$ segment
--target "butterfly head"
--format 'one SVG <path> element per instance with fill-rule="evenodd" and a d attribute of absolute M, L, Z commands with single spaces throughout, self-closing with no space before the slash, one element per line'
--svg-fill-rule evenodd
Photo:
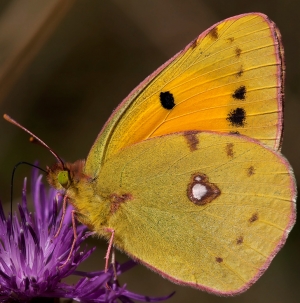
<path fill-rule="evenodd" d="M 83 169 L 85 161 L 83 160 L 79 160 L 73 163 L 64 163 L 58 162 L 51 166 L 52 167 L 47 167 L 47 178 L 50 185 L 59 190 L 67 190 L 71 188 L 76 186 L 82 179 L 87 179 L 87 176 L 83 173 Z"/>

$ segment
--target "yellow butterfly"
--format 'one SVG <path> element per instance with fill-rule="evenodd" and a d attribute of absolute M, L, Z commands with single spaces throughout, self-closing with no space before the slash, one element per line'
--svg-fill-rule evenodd
<path fill-rule="evenodd" d="M 292 169 L 287 161 L 279 152 L 282 139 L 283 117 L 282 105 L 283 99 L 284 62 L 280 34 L 274 23 L 261 13 L 250 13 L 229 18 L 211 27 L 147 78 L 119 105 L 103 128 L 92 147 L 86 161 L 81 160 L 72 164 L 60 162 L 48 169 L 48 181 L 56 188 L 64 191 L 69 202 L 74 206 L 77 219 L 133 258 L 172 281 L 222 295 L 230 295 L 243 292 L 260 277 L 284 243 L 295 221 L 295 209 L 296 187 Z"/>

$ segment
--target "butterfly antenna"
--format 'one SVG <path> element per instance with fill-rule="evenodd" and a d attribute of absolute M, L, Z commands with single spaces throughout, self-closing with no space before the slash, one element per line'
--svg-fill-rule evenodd
<path fill-rule="evenodd" d="M 12 219 L 13 213 L 12 207 L 13 195 L 13 190 L 14 178 L 17 167 L 22 164 L 25 164 L 38 169 L 42 171 L 47 174 L 47 171 L 43 169 L 36 165 L 23 161 L 18 163 L 17 163 L 13 169 L 11 178 L 10 193 L 10 203 L 11 217 Z M 13 226 L 11 223 L 11 231 L 12 233 L 12 228 Z"/>
<path fill-rule="evenodd" d="M 65 167 L 64 163 L 60 157 L 45 143 L 35 135 L 23 126 L 21 125 L 9 116 L 6 114 L 4 114 L 3 117 L 4 119 L 20 128 L 29 134 L 50 152 L 62 165 L 63 169 L 65 169 Z"/>

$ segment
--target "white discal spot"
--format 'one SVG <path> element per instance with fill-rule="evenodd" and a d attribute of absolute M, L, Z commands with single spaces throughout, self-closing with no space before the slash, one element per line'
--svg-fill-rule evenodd
<path fill-rule="evenodd" d="M 196 205 L 198 206 L 205 205 L 212 202 L 215 199 L 221 194 L 221 192 L 217 185 L 213 183 L 209 182 L 209 178 L 206 174 L 199 172 L 192 174 L 190 181 L 190 183 L 188 183 L 187 190 L 187 195 L 188 199 Z"/>
<path fill-rule="evenodd" d="M 192 194 L 195 199 L 199 200 L 203 199 L 201 198 L 207 194 L 207 188 L 203 185 L 199 183 L 197 183 L 193 185 L 192 190 Z M 199 177 L 197 177 L 194 179 L 198 178 L 202 179 Z"/>

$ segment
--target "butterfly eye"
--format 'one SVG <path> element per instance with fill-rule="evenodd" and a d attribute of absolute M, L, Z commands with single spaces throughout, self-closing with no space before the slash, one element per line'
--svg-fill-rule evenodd
<path fill-rule="evenodd" d="M 69 172 L 65 170 L 64 171 L 60 171 L 57 176 L 57 181 L 58 179 L 59 185 L 60 183 L 62 187 L 67 188 L 69 187 L 70 183 Z"/>

